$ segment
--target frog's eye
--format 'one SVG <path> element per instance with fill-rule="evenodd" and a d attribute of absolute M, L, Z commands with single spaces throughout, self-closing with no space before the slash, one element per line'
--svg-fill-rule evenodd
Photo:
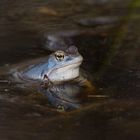
<path fill-rule="evenodd" d="M 62 61 L 64 58 L 64 52 L 62 51 L 59 51 L 55 52 L 55 58 L 60 61 Z"/>

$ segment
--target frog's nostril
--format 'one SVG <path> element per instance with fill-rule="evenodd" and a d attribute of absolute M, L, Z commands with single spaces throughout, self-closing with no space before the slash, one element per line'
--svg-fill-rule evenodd
<path fill-rule="evenodd" d="M 76 54 L 78 51 L 77 47 L 76 47 L 72 45 L 73 46 L 70 46 L 67 50 L 68 53 L 72 54 Z"/>

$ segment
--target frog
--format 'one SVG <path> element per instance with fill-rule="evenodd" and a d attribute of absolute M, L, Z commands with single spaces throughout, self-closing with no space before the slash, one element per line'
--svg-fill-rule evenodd
<path fill-rule="evenodd" d="M 34 64 L 27 66 L 23 69 L 20 68 L 20 70 L 17 68 L 11 71 L 12 75 L 17 81 L 29 83 L 26 81 L 30 81 L 30 83 L 38 82 L 43 83 L 47 85 L 52 84 L 58 84 L 63 83 L 67 81 L 70 81 L 77 78 L 80 74 L 79 70 L 82 63 L 83 59 L 82 55 L 79 53 L 77 47 L 73 46 L 70 46 L 66 51 L 58 50 L 51 54 L 47 57 L 43 58 L 42 60 L 38 61 Z"/>
<path fill-rule="evenodd" d="M 59 110 L 65 110 L 63 111 L 76 109 L 81 107 L 81 98 L 79 98 L 83 92 L 84 89 L 94 89 L 93 85 L 84 76 L 81 71 L 80 67 L 83 61 L 83 57 L 79 52 L 77 47 L 73 45 L 69 47 L 65 50 L 61 50 L 59 49 L 55 51 L 48 56 L 32 61 L 29 62 L 25 64 L 19 65 L 13 69 L 9 70 L 12 77 L 12 80 L 16 81 L 19 85 L 25 88 L 25 87 L 29 89 L 34 88 L 33 84 L 34 85 L 38 87 L 38 91 L 43 94 L 47 97 L 48 101 L 51 105 Z"/>

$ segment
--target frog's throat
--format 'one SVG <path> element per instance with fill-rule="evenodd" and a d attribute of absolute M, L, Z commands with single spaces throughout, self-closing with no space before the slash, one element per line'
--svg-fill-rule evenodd
<path fill-rule="evenodd" d="M 46 76 L 47 74 L 47 78 L 48 77 L 54 72 L 58 70 L 59 69 L 63 69 L 67 67 L 67 68 L 71 68 L 71 65 L 73 69 L 75 64 L 75 68 L 79 66 L 82 62 L 83 61 L 80 61 L 72 64 L 68 64 L 64 66 L 60 67 L 60 66 L 53 69 L 47 72 Z M 79 76 L 78 74 L 77 78 Z"/>

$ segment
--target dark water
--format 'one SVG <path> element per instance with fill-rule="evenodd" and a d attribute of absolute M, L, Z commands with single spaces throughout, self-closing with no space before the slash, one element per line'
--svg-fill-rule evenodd
<path fill-rule="evenodd" d="M 18 88 L 14 85 L 10 85 L 6 82 L 0 82 L 0 140 L 31 140 L 62 139 L 66 140 L 75 139 L 116 140 L 120 139 L 125 140 L 140 139 L 139 130 L 140 132 L 140 98 L 139 81 L 140 75 L 139 68 L 139 45 L 140 41 L 139 36 L 140 13 L 139 12 L 140 4 L 138 0 L 125 0 L 122 4 L 122 1 L 110 0 L 81 0 L 74 1 L 70 0 L 65 1 L 49 0 L 21 1 L 23 0 L 14 1 L 4 0 L 0 2 L 0 66 L 3 68 L 21 62 L 26 62 L 33 58 L 37 58 L 48 55 L 51 51 L 46 51 L 43 47 L 43 40 L 44 34 L 59 34 L 71 38 L 72 42 L 78 47 L 80 52 L 84 56 L 84 61 L 82 67 L 90 76 L 92 81 L 95 85 L 97 94 L 101 94 L 109 96 L 109 98 L 101 99 L 91 99 L 91 103 L 87 106 L 78 110 L 67 113 L 61 113 L 57 111 L 49 106 L 46 97 L 42 94 L 35 90 L 25 90 Z M 120 20 L 109 25 L 107 22 L 99 25 L 91 22 L 96 17 L 103 17 L 105 16 L 116 17 Z M 6 72 L 1 69 L 0 81 L 7 80 Z"/>

